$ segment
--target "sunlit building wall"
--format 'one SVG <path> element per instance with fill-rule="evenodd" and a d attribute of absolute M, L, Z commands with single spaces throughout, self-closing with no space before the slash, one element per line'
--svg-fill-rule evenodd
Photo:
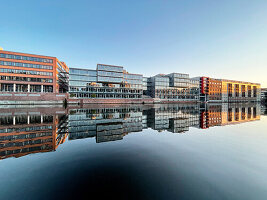
<path fill-rule="evenodd" d="M 45 56 L 23 53 L 13 52 L 0 50 L 0 92 L 13 92 L 18 93 L 22 92 L 43 93 L 64 93 L 68 91 L 68 73 L 69 69 L 65 63 L 60 61 L 55 57 Z"/>
<path fill-rule="evenodd" d="M 222 79 L 216 79 L 208 77 L 196 77 L 192 79 L 199 80 L 200 82 L 200 99 L 201 101 L 222 102 L 239 102 L 256 101 L 260 101 L 260 94 L 261 88 L 260 84 L 247 82 L 230 80 Z"/>
<path fill-rule="evenodd" d="M 236 102 L 255 101 L 260 101 L 260 97 L 261 85 L 257 83 L 252 83 L 240 81 L 236 81 L 223 79 L 219 79 L 222 83 L 222 101 L 225 102 Z"/>

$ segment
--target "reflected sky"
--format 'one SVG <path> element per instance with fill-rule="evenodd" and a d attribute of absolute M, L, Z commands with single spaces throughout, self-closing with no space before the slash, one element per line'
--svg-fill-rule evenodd
<path fill-rule="evenodd" d="M 201 105 L 191 104 L 172 105 L 139 106 L 137 105 L 125 106 L 106 105 L 102 106 L 90 106 L 86 108 L 16 108 L 1 109 L 0 140 L 0 186 L 2 199 L 52 199 L 65 198 L 92 199 L 95 195 L 99 198 L 136 199 L 266 199 L 267 191 L 267 153 L 266 149 L 267 143 L 266 129 L 267 125 L 266 109 L 258 104 L 207 104 Z"/>

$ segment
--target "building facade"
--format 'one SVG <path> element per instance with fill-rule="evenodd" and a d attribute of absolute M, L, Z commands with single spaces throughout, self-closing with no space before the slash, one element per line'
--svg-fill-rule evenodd
<path fill-rule="evenodd" d="M 0 50 L 0 92 L 13 92 L 18 93 L 22 92 L 33 93 L 64 93 L 68 91 L 68 68 L 65 63 L 60 61 L 55 57 L 44 56 L 22 53 L 13 52 Z"/>
<path fill-rule="evenodd" d="M 197 77 L 192 79 L 197 80 L 199 80 L 200 85 L 200 100 L 202 101 L 209 102 L 207 101 L 214 102 L 237 102 L 256 101 L 260 101 L 260 84 L 247 82 L 230 80 L 222 79 L 216 79 L 208 77 Z"/>
<path fill-rule="evenodd" d="M 96 70 L 90 70 L 74 68 L 70 68 L 69 80 L 69 92 L 71 98 L 98 98 L 121 99 L 141 99 L 143 95 L 143 75 L 139 74 L 135 74 L 129 73 L 120 66 L 106 65 L 102 64 L 98 64 Z"/>
<path fill-rule="evenodd" d="M 60 61 L 55 57 L 5 51 L 0 49 L 0 103 L 20 104 L 23 101 L 33 102 L 42 101 L 47 101 L 62 102 L 69 98 L 76 99 L 76 101 L 84 101 L 81 99 L 88 99 L 85 101 L 100 101 L 97 99 L 110 99 L 123 101 L 134 102 L 146 102 L 184 101 L 225 102 L 236 102 L 259 101 L 266 99 L 266 90 L 261 91 L 260 84 L 238 81 L 205 77 L 190 78 L 188 74 L 178 73 L 160 74 L 150 77 L 145 77 L 141 74 L 135 74 L 127 72 L 122 66 L 118 66 L 102 64 L 97 64 L 96 70 L 73 68 L 69 68 L 64 62 Z M 66 93 L 60 95 L 57 93 Z"/>
<path fill-rule="evenodd" d="M 261 88 L 260 84 L 240 81 L 229 80 L 223 79 L 219 79 L 222 83 L 222 101 L 225 102 L 237 102 L 256 101 L 260 101 L 260 92 Z"/>
<path fill-rule="evenodd" d="M 174 73 L 173 73 L 165 75 L 166 74 L 159 74 L 155 76 L 151 77 L 147 79 L 147 89 L 146 93 L 153 98 L 156 98 L 161 100 L 172 101 L 198 101 L 199 99 L 199 81 L 197 80 L 190 79 L 188 74 Z"/>

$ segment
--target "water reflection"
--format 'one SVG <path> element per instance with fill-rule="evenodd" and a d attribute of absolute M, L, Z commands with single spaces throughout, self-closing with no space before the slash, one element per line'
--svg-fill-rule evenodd
<path fill-rule="evenodd" d="M 1 109 L 0 120 L 0 159 L 12 157 L 19 157 L 34 153 L 55 151 L 59 145 L 64 143 L 66 139 L 71 140 L 94 137 L 97 143 L 122 140 L 125 135 L 136 132 L 140 132 L 144 129 L 151 128 L 159 132 L 166 131 L 174 133 L 185 133 L 192 127 L 203 129 L 207 129 L 214 126 L 221 126 L 260 120 L 260 115 L 266 113 L 266 109 L 258 104 L 205 104 L 201 105 L 197 104 L 162 104 L 160 105 L 147 106 L 133 105 L 116 106 L 114 105 L 90 106 L 86 108 L 70 108 L 66 109 L 62 108 L 13 108 Z"/>
<path fill-rule="evenodd" d="M 59 145 L 65 142 L 68 135 L 67 126 L 67 113 L 63 111 L 46 108 L 44 109 L 37 109 L 1 109 L 0 124 L 0 159 L 4 159 L 10 157 L 19 157 L 34 153 L 54 151 L 58 148 Z M 63 114 L 57 114 L 57 112 L 61 113 Z"/>

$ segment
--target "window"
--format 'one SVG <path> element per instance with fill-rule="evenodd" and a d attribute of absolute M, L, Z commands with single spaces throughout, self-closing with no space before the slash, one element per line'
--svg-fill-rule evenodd
<path fill-rule="evenodd" d="M 51 59 L 42 58 L 36 57 L 32 57 L 24 56 L 9 54 L 5 54 L 1 53 L 0 56 L 2 58 L 13 59 L 24 60 L 31 61 L 40 62 L 49 63 L 53 63 L 53 60 Z"/>
<path fill-rule="evenodd" d="M 23 74 L 36 75 L 49 76 L 53 76 L 53 73 L 51 72 L 34 71 L 26 70 L 9 69 L 8 69 L 2 68 L 0 70 L 1 73 L 8 73 Z"/>
<path fill-rule="evenodd" d="M 28 63 L 14 62 L 0 61 L 0 65 L 7 66 L 23 67 L 30 68 L 45 69 L 52 70 L 53 68 L 53 66 L 48 65 L 44 65 L 32 64 Z"/>

